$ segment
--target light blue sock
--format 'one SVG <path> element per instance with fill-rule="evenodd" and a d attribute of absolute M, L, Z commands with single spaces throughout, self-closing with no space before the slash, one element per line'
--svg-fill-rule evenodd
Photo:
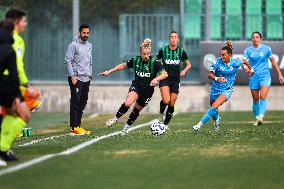
<path fill-rule="evenodd" d="M 218 110 L 211 107 L 202 118 L 201 120 L 202 124 L 203 124 L 209 121 L 213 116 L 215 114 L 219 111 Z"/>
<path fill-rule="evenodd" d="M 252 105 L 253 112 L 256 118 L 257 115 L 258 116 L 259 116 L 260 106 L 260 101 L 253 101 L 253 107 Z"/>
<path fill-rule="evenodd" d="M 259 115 L 260 115 L 264 116 L 266 111 L 267 100 L 265 99 L 261 99 L 259 102 Z"/>
<path fill-rule="evenodd" d="M 216 113 L 212 115 L 213 120 L 216 121 L 218 119 L 219 115 L 218 109 L 216 109 Z"/>

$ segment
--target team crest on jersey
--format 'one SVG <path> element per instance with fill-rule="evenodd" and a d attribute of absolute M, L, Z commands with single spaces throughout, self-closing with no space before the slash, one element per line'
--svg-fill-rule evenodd
<path fill-rule="evenodd" d="M 262 58 L 264 54 L 262 53 L 264 52 L 260 52 L 260 55 Z"/>
<path fill-rule="evenodd" d="M 146 71 L 149 71 L 149 67 L 147 66 L 144 67 Z"/>
<path fill-rule="evenodd" d="M 180 61 L 181 60 L 174 60 L 166 59 L 165 62 L 165 64 L 172 65 L 179 65 Z"/>

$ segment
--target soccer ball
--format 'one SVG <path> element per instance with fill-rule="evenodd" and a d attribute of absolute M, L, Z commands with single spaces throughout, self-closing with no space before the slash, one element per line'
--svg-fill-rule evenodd
<path fill-rule="evenodd" d="M 158 121 L 153 123 L 152 123 L 151 127 L 151 131 L 153 135 L 160 135 L 164 134 L 166 129 L 165 130 L 165 126 L 162 122 Z"/>

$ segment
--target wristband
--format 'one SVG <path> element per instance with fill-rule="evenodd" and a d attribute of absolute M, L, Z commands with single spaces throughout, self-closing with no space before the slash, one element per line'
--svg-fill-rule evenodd
<path fill-rule="evenodd" d="M 218 78 L 220 77 L 215 77 L 214 80 L 217 81 L 218 81 Z"/>

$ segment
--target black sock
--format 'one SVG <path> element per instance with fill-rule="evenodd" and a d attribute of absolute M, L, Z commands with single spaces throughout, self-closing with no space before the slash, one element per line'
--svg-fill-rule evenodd
<path fill-rule="evenodd" d="M 163 103 L 163 100 L 161 100 L 160 103 L 160 113 L 163 114 L 165 110 L 168 105 Z"/>
<path fill-rule="evenodd" d="M 127 122 L 128 125 L 132 125 L 139 115 L 139 110 L 135 107 L 131 113 Z"/>
<path fill-rule="evenodd" d="M 130 107 L 126 107 L 125 104 L 126 103 L 123 103 L 116 114 L 116 117 L 119 118 L 127 112 Z"/>
<path fill-rule="evenodd" d="M 174 106 L 168 106 L 167 112 L 166 113 L 166 117 L 164 123 L 166 125 L 169 123 L 173 115 L 174 111 Z"/>

